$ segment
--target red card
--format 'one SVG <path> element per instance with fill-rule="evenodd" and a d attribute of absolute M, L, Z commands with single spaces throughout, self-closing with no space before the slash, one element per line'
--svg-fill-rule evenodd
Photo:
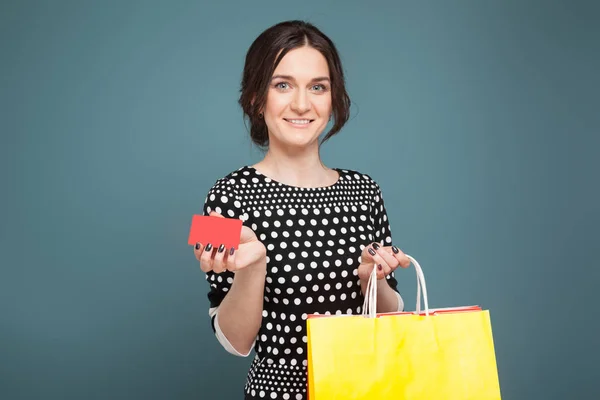
<path fill-rule="evenodd" d="M 229 249 L 233 246 L 237 251 L 239 244 L 243 221 L 237 218 L 223 218 L 211 216 L 193 215 L 188 241 L 188 245 L 194 245 L 198 242 L 205 246 L 210 243 L 216 248 L 223 244 Z"/>

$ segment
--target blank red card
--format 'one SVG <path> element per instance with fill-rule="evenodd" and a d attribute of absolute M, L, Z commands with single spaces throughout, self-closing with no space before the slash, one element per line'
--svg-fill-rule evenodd
<path fill-rule="evenodd" d="M 205 246 L 209 243 L 216 248 L 222 244 L 229 249 L 233 247 L 237 250 L 239 245 L 242 226 L 242 220 L 235 218 L 223 218 L 211 216 L 193 215 L 188 241 L 188 245 L 194 245 L 198 242 Z"/>

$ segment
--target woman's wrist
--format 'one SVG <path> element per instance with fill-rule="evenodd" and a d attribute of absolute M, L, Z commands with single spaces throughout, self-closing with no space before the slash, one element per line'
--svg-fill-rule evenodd
<path fill-rule="evenodd" d="M 266 276 L 266 257 L 263 257 L 256 262 L 247 266 L 247 267 L 235 271 L 235 277 L 246 279 L 253 279 L 257 278 L 264 279 Z"/>

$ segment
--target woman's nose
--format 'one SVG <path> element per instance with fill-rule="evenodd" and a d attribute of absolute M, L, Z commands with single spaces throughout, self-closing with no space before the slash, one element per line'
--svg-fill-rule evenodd
<path fill-rule="evenodd" d="M 299 113 L 304 113 L 310 110 L 311 106 L 309 99 L 307 95 L 304 91 L 300 90 L 299 90 L 295 96 L 291 104 L 291 108 L 295 111 Z"/>

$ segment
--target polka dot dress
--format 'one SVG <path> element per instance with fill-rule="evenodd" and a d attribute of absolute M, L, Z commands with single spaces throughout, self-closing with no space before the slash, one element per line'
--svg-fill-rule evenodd
<path fill-rule="evenodd" d="M 245 166 L 217 181 L 209 191 L 204 207 L 205 216 L 213 210 L 227 217 L 241 219 L 245 225 L 251 228 L 267 249 L 267 272 L 264 294 L 262 325 L 258 333 L 254 348 L 256 355 L 250 366 L 245 387 L 245 399 L 284 399 L 303 400 L 307 398 L 307 342 L 306 319 L 309 314 L 341 315 L 361 313 L 363 299 L 357 274 L 362 249 L 374 241 L 388 247 L 393 243 L 381 191 L 377 183 L 367 175 L 351 170 L 335 169 L 339 174 L 339 181 L 328 187 L 303 188 L 286 185 L 268 178 L 250 166 Z M 230 288 L 235 275 L 228 271 L 218 274 L 210 272 L 205 275 L 210 286 L 208 296 L 211 308 L 218 307 Z M 395 291 L 397 283 L 392 272 L 386 279 Z"/>

